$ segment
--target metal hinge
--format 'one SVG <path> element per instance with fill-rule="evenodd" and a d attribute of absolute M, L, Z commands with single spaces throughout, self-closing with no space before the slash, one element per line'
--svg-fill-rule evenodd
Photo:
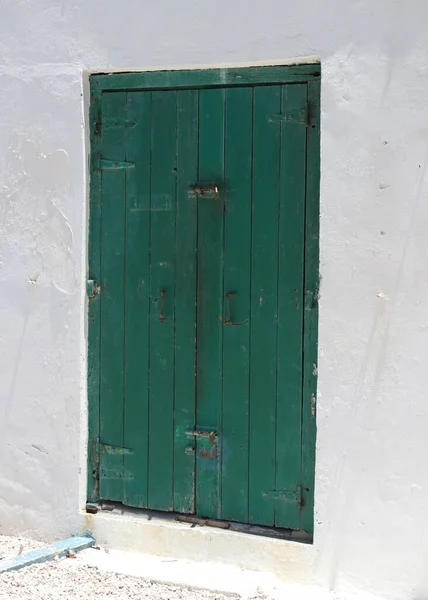
<path fill-rule="evenodd" d="M 268 116 L 268 121 L 270 122 L 291 123 L 302 124 L 309 127 L 310 122 L 309 105 L 307 104 L 306 106 L 295 111 L 291 111 L 284 113 L 273 114 Z"/>
<path fill-rule="evenodd" d="M 122 455 L 127 454 L 125 455 L 133 454 L 134 450 L 129 448 L 101 443 L 100 441 L 99 446 L 101 451 L 107 454 L 114 455 Z"/>
<path fill-rule="evenodd" d="M 292 490 L 268 490 L 262 491 L 262 496 L 276 500 L 292 503 L 301 503 L 301 492 L 300 488 Z"/>
<path fill-rule="evenodd" d="M 118 161 L 100 158 L 100 169 L 103 170 L 114 170 L 134 168 L 136 163 L 122 161 Z"/>
<path fill-rule="evenodd" d="M 101 133 L 101 122 L 99 121 L 97 121 L 94 126 L 94 135 L 100 135 Z"/>
<path fill-rule="evenodd" d="M 93 299 L 94 298 L 99 294 L 101 289 L 100 286 L 97 281 L 96 281 L 92 279 L 88 279 L 87 282 L 87 295 L 89 299 Z"/>
<path fill-rule="evenodd" d="M 124 480 L 131 480 L 135 478 L 132 472 L 119 470 L 106 469 L 102 468 L 100 471 L 100 476 L 105 479 Z"/>

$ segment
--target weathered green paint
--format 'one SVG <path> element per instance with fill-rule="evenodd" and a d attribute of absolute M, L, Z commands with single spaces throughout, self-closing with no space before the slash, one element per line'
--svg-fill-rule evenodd
<path fill-rule="evenodd" d="M 277 357 L 277 302 L 278 280 L 278 217 L 280 173 L 280 128 L 278 124 L 269 120 L 266 116 L 281 111 L 281 85 L 258 87 L 254 92 L 253 184 L 252 207 L 251 321 L 251 364 L 249 402 L 250 426 L 249 481 L 249 522 L 273 526 L 275 521 L 275 504 L 273 499 L 262 495 L 261 490 L 275 489 L 275 469 Z"/>
<path fill-rule="evenodd" d="M 149 250 L 150 254 L 150 290 L 151 304 L 150 327 L 150 368 L 149 389 L 150 400 L 149 417 L 149 448 L 148 452 L 149 470 L 148 503 L 150 508 L 167 511 L 173 510 L 173 504 L 174 378 L 174 309 L 175 287 L 174 258 L 175 254 L 176 164 L 177 92 L 173 91 L 156 92 L 152 92 L 151 149 L 151 225 Z"/>
<path fill-rule="evenodd" d="M 91 296 L 89 312 L 89 500 L 112 499 L 132 506 L 187 513 L 196 512 L 199 516 L 312 531 L 315 441 L 316 347 L 317 325 L 319 130 L 319 65 L 91 76 L 91 192 L 89 278 L 100 284 L 100 294 Z"/>
<path fill-rule="evenodd" d="M 225 144 L 225 214 L 223 288 L 223 315 L 227 315 L 230 308 L 230 324 L 223 323 L 223 363 L 222 447 L 222 501 L 221 518 L 242 522 L 248 522 L 248 462 L 249 440 L 249 386 L 250 364 L 249 340 L 251 245 L 251 186 L 253 119 L 253 88 L 239 88 L 231 88 L 226 91 Z M 234 296 L 226 297 L 228 293 Z"/>
<path fill-rule="evenodd" d="M 127 94 L 126 121 L 133 124 L 126 127 L 126 159 L 138 164 L 138 168 L 126 171 L 126 228 L 125 233 L 127 245 L 125 264 L 125 387 L 124 422 L 124 445 L 134 449 L 132 456 L 124 456 L 124 469 L 134 476 L 124 480 L 124 491 L 123 502 L 132 506 L 148 507 L 148 463 L 147 459 L 149 443 L 149 389 L 147 383 L 149 376 L 149 359 L 150 301 L 149 280 L 150 268 L 148 246 L 150 231 L 150 187 L 151 183 L 150 170 L 150 160 L 151 146 L 150 140 L 151 112 L 151 92 L 141 94 Z"/>
<path fill-rule="evenodd" d="M 286 120 L 279 125 L 281 131 L 280 188 L 278 227 L 279 248 L 278 281 L 277 393 L 276 424 L 276 489 L 300 492 L 301 460 L 302 384 L 303 370 L 302 341 L 303 327 L 304 217 L 306 178 L 306 164 L 302 157 L 306 157 L 306 128 L 296 121 Z M 281 112 L 287 115 L 289 106 L 293 107 L 295 112 L 307 112 L 307 86 L 302 84 L 282 86 Z M 300 520 L 300 504 L 296 503 L 289 505 L 282 502 L 275 502 L 275 525 L 279 527 L 299 528 Z"/>
<path fill-rule="evenodd" d="M 101 285 L 101 337 L 100 360 L 101 364 L 100 393 L 100 441 L 106 445 L 124 446 L 124 374 L 125 356 L 124 352 L 125 300 L 125 273 L 124 269 L 125 255 L 125 229 L 126 217 L 125 188 L 125 170 L 105 170 L 102 175 L 101 248 L 101 263 L 99 280 Z M 101 138 L 102 157 L 108 160 L 126 160 L 126 132 L 124 121 L 126 110 L 126 92 L 114 92 L 102 96 L 102 114 L 109 118 L 116 117 L 117 125 L 103 127 Z M 123 483 L 121 475 L 123 471 L 123 456 L 100 453 L 100 497 L 120 502 L 123 497 Z"/>
<path fill-rule="evenodd" d="M 320 77 L 320 65 L 316 64 L 289 65 L 237 68 L 232 67 L 226 68 L 200 69 L 165 71 L 155 71 L 103 74 L 95 74 L 91 76 L 91 87 L 100 92 L 112 90 L 129 90 L 160 89 L 164 88 L 168 89 L 218 87 L 269 84 L 277 84 L 318 81 Z"/>
<path fill-rule="evenodd" d="M 197 372 L 196 376 L 197 428 L 221 431 L 222 371 L 222 351 L 223 327 L 220 319 L 223 308 L 223 246 L 224 216 L 226 196 L 224 177 L 224 141 L 225 89 L 211 89 L 199 91 L 199 167 L 198 178 L 201 183 L 208 182 L 218 183 L 220 190 L 219 199 L 198 201 L 197 309 Z M 206 517 L 221 518 L 221 441 L 212 443 L 208 436 L 198 436 L 196 440 L 196 514 Z"/>
<path fill-rule="evenodd" d="M 176 287 L 175 306 L 175 391 L 174 424 L 175 431 L 174 446 L 174 508 L 175 512 L 193 513 L 195 509 L 195 439 L 189 438 L 186 432 L 194 430 L 196 422 L 195 381 L 196 337 L 196 306 L 195 297 L 196 283 L 197 205 L 195 201 L 189 201 L 187 189 L 197 181 L 198 137 L 198 92 L 191 90 L 177 91 L 177 182 L 175 276 Z"/>

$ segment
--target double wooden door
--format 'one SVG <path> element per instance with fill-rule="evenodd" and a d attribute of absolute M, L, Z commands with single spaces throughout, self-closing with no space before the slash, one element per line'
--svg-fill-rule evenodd
<path fill-rule="evenodd" d="M 98 129 L 101 196 L 100 211 L 100 261 L 92 285 L 99 304 L 99 497 L 131 506 L 245 523 L 297 529 L 301 528 L 302 492 L 302 411 L 305 225 L 308 111 L 308 87 L 306 83 L 192 89 L 103 92 Z"/>

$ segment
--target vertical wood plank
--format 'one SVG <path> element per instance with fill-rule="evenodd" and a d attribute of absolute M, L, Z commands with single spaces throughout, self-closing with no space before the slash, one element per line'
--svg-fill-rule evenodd
<path fill-rule="evenodd" d="M 150 158 L 151 92 L 129 92 L 127 96 L 126 160 L 135 163 L 135 168 L 126 170 L 126 249 L 125 282 L 125 412 L 124 446 L 132 450 L 132 454 L 124 454 L 124 503 L 131 506 L 148 507 L 148 401 L 149 379 L 149 268 L 150 208 Z"/>
<path fill-rule="evenodd" d="M 150 393 L 149 416 L 149 488 L 148 492 L 150 508 L 167 511 L 173 510 L 173 452 L 174 442 L 173 419 L 174 371 L 174 280 L 176 176 L 176 91 L 152 92 L 151 159 L 151 183 L 150 287 L 151 299 L 150 334 Z"/>
<path fill-rule="evenodd" d="M 276 425 L 275 421 L 277 370 L 277 288 L 278 266 L 278 215 L 280 159 L 280 128 L 278 123 L 269 121 L 269 115 L 280 113 L 281 93 L 280 86 L 255 87 L 254 97 L 253 180 L 251 302 L 251 351 L 250 406 L 249 494 L 249 522 L 256 524 L 274 526 L 274 500 L 264 493 L 275 488 L 275 441 Z"/>
<path fill-rule="evenodd" d="M 224 89 L 208 89 L 199 91 L 199 182 L 219 184 L 221 198 L 198 198 L 198 205 L 197 334 L 198 335 L 197 356 L 197 428 L 220 432 L 221 418 L 222 374 L 222 324 L 219 318 L 222 314 L 223 304 L 223 234 L 224 196 Z M 197 513 L 202 516 L 219 517 L 221 513 L 220 469 L 221 463 L 219 442 L 211 443 L 208 437 L 199 437 L 196 441 L 197 454 L 196 469 L 197 484 L 196 493 Z"/>
<path fill-rule="evenodd" d="M 276 490 L 296 490 L 296 497 L 300 499 L 302 392 L 303 356 L 302 352 L 303 318 L 304 217 L 306 177 L 306 128 L 304 124 L 285 120 L 281 125 L 281 156 L 279 229 L 278 306 L 278 368 L 276 424 Z M 303 84 L 282 86 L 282 114 L 303 114 L 307 104 L 307 86 Z M 300 525 L 300 503 L 276 499 L 275 526 L 298 529 Z"/>
<path fill-rule="evenodd" d="M 100 411 L 100 346 L 101 324 L 101 295 L 89 300 L 88 315 L 88 472 L 87 476 L 88 492 L 87 498 L 88 502 L 97 502 L 99 498 L 99 443 Z M 101 95 L 91 81 L 90 130 L 91 151 L 90 156 L 90 167 L 91 171 L 90 184 L 89 247 L 88 246 L 89 278 L 100 283 L 101 253 L 101 190 L 102 180 L 101 171 L 97 168 L 101 150 L 101 139 L 99 129 L 95 124 L 101 122 Z"/>
<path fill-rule="evenodd" d="M 308 82 L 308 95 L 310 119 L 307 136 L 306 206 L 305 221 L 305 279 L 304 286 L 305 294 L 304 339 L 303 413 L 302 424 L 302 494 L 303 504 L 301 514 L 301 529 L 309 533 L 313 533 L 314 508 L 315 448 L 316 426 L 317 362 L 318 314 L 319 258 L 319 196 L 320 174 L 320 80 Z"/>
<path fill-rule="evenodd" d="M 187 189 L 197 181 L 198 119 L 198 92 L 194 90 L 177 91 L 177 200 L 175 270 L 176 291 L 175 296 L 175 377 L 174 420 L 175 439 L 174 448 L 174 510 L 178 512 L 194 513 L 195 479 L 195 440 L 187 434 L 195 429 L 195 408 L 196 314 L 196 237 L 197 201 L 189 197 Z"/>
<path fill-rule="evenodd" d="M 101 346 L 100 355 L 101 367 L 100 390 L 100 441 L 105 444 L 123 447 L 124 423 L 124 277 L 125 247 L 125 170 L 104 170 L 102 178 L 102 214 L 101 237 L 102 250 L 101 265 L 101 291 L 102 295 L 101 318 Z M 125 161 L 125 128 L 126 92 L 103 93 L 102 100 L 102 157 L 108 160 Z M 123 455 L 105 453 L 101 445 L 100 454 L 100 498 L 121 501 L 123 496 Z"/>
<path fill-rule="evenodd" d="M 248 458 L 249 394 L 249 335 L 251 236 L 251 195 L 253 92 L 252 88 L 233 88 L 226 90 L 225 167 L 226 194 L 224 244 L 224 294 L 234 293 L 229 299 L 231 321 L 236 324 L 223 324 L 223 394 L 222 419 L 222 519 L 248 522 Z M 223 307 L 223 316 L 228 314 L 228 302 L 226 298 Z"/>

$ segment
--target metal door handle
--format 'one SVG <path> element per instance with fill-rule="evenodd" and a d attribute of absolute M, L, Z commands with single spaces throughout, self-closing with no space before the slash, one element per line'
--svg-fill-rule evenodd
<path fill-rule="evenodd" d="M 218 433 L 214 431 L 193 430 L 195 431 L 190 431 L 186 432 L 186 435 L 192 437 L 199 438 L 204 437 L 208 437 L 209 442 L 212 446 L 217 440 L 218 442 Z"/>
<path fill-rule="evenodd" d="M 246 323 L 248 323 L 248 319 L 244 321 L 238 322 L 233 322 L 231 316 L 231 299 L 235 294 L 235 292 L 230 291 L 226 293 L 227 305 L 227 314 L 226 319 L 220 316 L 219 318 L 221 322 L 225 325 L 233 326 L 242 325 Z"/>
<path fill-rule="evenodd" d="M 187 191 L 190 197 L 196 198 L 200 197 L 201 198 L 211 198 L 218 199 L 220 191 L 219 190 L 219 186 L 216 184 L 200 184 L 198 183 L 188 188 Z"/>

